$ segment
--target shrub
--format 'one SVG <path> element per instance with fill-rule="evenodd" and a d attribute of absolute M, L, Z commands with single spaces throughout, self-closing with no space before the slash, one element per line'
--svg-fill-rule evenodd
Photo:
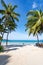
<path fill-rule="evenodd" d="M 4 51 L 4 47 L 2 46 L 0 46 L 0 52 L 3 52 Z"/>
<path fill-rule="evenodd" d="M 36 43 L 36 46 L 43 47 L 43 43 Z"/>

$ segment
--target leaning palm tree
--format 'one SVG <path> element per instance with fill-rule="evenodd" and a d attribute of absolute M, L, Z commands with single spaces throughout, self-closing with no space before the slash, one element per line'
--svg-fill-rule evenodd
<path fill-rule="evenodd" d="M 39 44 L 39 40 L 38 36 L 39 32 L 41 34 L 43 31 L 42 26 L 43 28 L 43 12 L 40 10 L 41 11 L 37 10 L 32 10 L 30 11 L 29 11 L 27 15 L 28 17 L 28 21 L 26 25 L 26 29 L 29 30 L 29 36 L 32 32 L 34 34 L 32 35 L 37 35 L 37 38 Z"/>

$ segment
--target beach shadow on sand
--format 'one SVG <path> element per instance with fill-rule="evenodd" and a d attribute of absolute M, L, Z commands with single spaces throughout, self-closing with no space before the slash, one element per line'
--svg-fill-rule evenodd
<path fill-rule="evenodd" d="M 6 52 L 16 50 L 20 48 L 18 47 L 22 47 L 26 45 L 8 45 L 6 46 L 5 47 L 5 51 L 4 49 L 5 52 L 8 51 Z"/>
<path fill-rule="evenodd" d="M 8 48 L 15 47 L 22 47 L 26 45 L 7 45 Z"/>
<path fill-rule="evenodd" d="M 6 65 L 9 61 L 10 56 L 8 55 L 0 55 L 0 65 Z"/>

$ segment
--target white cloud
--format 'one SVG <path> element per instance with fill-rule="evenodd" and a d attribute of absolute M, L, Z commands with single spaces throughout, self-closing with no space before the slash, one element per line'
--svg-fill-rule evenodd
<path fill-rule="evenodd" d="M 35 1 L 34 3 L 33 1 L 32 8 L 36 8 L 37 7 L 37 3 Z"/>

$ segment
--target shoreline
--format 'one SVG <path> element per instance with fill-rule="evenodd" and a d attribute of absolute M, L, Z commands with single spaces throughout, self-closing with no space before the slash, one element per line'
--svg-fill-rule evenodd
<path fill-rule="evenodd" d="M 10 42 L 12 43 L 8 42 L 8 45 L 35 45 L 37 43 L 33 43 L 31 42 L 32 43 L 26 42 Z M 2 45 L 6 45 L 6 42 L 2 42 Z"/>

